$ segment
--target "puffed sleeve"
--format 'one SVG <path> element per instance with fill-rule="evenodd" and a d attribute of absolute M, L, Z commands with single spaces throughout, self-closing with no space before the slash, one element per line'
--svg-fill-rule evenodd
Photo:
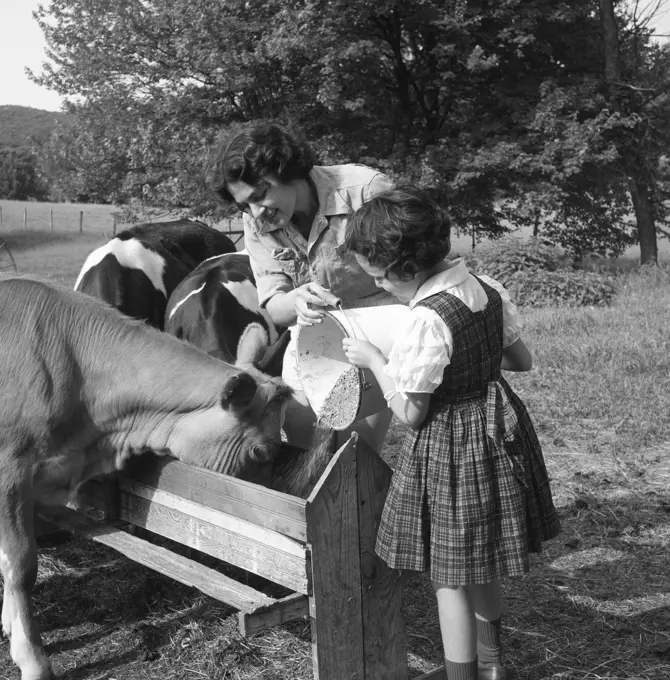
<path fill-rule="evenodd" d="M 250 256 L 250 262 L 256 283 L 260 306 L 264 306 L 274 295 L 280 292 L 289 292 L 295 287 L 289 276 L 285 274 L 278 262 L 272 256 L 260 241 L 249 216 L 245 214 L 243 218 L 245 248 Z"/>
<path fill-rule="evenodd" d="M 503 322 L 503 347 L 508 347 L 520 338 L 523 325 L 517 307 L 512 301 L 509 293 L 503 285 L 494 279 L 484 275 L 480 275 L 479 278 L 492 287 L 500 294 L 502 302 Z"/>
<path fill-rule="evenodd" d="M 416 306 L 395 333 L 395 340 L 388 357 L 388 362 L 384 369 L 385 373 L 395 382 L 395 393 L 403 394 L 408 392 L 433 393 L 442 381 L 444 370 L 450 362 L 453 345 L 451 332 L 439 315 L 431 309 Z M 391 396 L 387 393 L 386 397 L 390 400 Z"/>

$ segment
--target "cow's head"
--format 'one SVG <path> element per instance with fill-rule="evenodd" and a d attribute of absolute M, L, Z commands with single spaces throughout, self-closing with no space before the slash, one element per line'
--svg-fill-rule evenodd
<path fill-rule="evenodd" d="M 285 409 L 293 391 L 280 378 L 268 376 L 256 367 L 267 349 L 268 342 L 266 330 L 259 324 L 250 324 L 239 341 L 236 365 L 238 370 L 228 377 L 221 390 L 219 402 L 215 408 L 209 408 L 184 415 L 175 433 L 178 438 L 171 441 L 171 448 L 179 447 L 180 453 L 172 453 L 183 460 L 222 473 L 258 482 L 267 472 L 269 463 L 273 461 L 281 445 L 281 431 Z"/>

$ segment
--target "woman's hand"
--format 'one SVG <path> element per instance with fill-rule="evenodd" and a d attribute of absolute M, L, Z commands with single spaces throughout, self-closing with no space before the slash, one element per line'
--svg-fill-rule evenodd
<path fill-rule="evenodd" d="M 352 365 L 361 368 L 373 368 L 375 364 L 383 366 L 387 361 L 380 349 L 368 341 L 351 338 L 344 338 L 342 342 L 343 350 L 347 358 Z"/>
<path fill-rule="evenodd" d="M 316 323 L 320 323 L 324 315 L 323 308 L 330 306 L 336 306 L 341 301 L 336 296 L 316 282 L 310 282 L 296 289 L 295 311 L 297 316 L 297 323 L 302 326 L 310 326 Z"/>

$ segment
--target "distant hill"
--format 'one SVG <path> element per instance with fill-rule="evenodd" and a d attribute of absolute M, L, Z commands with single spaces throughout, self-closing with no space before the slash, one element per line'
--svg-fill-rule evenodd
<path fill-rule="evenodd" d="M 30 148 L 31 138 L 42 140 L 47 138 L 58 121 L 64 118 L 67 114 L 42 110 L 29 107 L 9 105 L 0 106 L 0 151 L 13 149 L 18 151 Z"/>

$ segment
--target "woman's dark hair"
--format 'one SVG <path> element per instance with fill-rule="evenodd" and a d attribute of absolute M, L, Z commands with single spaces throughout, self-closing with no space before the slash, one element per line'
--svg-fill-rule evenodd
<path fill-rule="evenodd" d="M 207 170 L 208 185 L 225 202 L 229 203 L 234 200 L 227 187 L 231 183 L 241 181 L 255 187 L 264 176 L 274 173 L 281 182 L 289 182 L 296 179 L 306 179 L 314 165 L 315 156 L 311 148 L 306 142 L 273 123 L 236 125 L 225 131 L 218 139 L 211 152 Z"/>
<path fill-rule="evenodd" d="M 392 273 L 401 281 L 411 280 L 418 272 L 430 270 L 449 254 L 451 223 L 449 218 L 440 206 L 424 191 L 411 186 L 398 186 L 376 196 L 362 206 L 350 217 L 342 250 L 352 252 L 365 257 L 371 265 L 385 270 L 387 276 Z"/>

